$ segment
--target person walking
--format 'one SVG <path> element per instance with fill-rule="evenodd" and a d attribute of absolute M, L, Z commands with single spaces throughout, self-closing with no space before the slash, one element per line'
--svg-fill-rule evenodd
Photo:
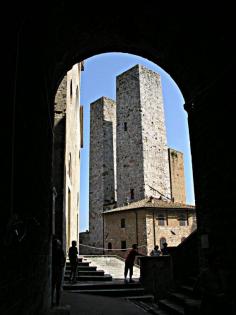
<path fill-rule="evenodd" d="M 78 260 L 78 252 L 77 245 L 76 241 L 72 241 L 72 245 L 69 249 L 68 255 L 69 257 L 71 269 L 70 277 L 70 281 L 75 283 L 76 281 L 77 270 Z"/>
<path fill-rule="evenodd" d="M 139 255 L 140 256 L 144 256 L 138 252 L 137 248 L 137 244 L 133 244 L 132 247 L 132 248 L 128 254 L 125 260 L 124 276 L 124 280 L 126 284 L 128 282 L 127 280 L 128 270 L 129 272 L 129 281 L 130 283 L 135 282 L 132 279 L 133 273 L 133 269 L 135 258 L 135 257 Z"/>

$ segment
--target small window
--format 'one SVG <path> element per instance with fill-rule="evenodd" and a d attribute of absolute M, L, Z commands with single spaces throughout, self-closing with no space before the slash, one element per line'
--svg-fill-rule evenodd
<path fill-rule="evenodd" d="M 125 228 L 125 219 L 123 217 L 121 220 L 121 228 Z"/>
<path fill-rule="evenodd" d="M 79 88 L 77 85 L 76 90 L 76 106 L 79 106 L 80 105 L 79 102 L 80 104 L 79 99 Z"/>
<path fill-rule="evenodd" d="M 161 226 L 165 226 L 165 219 L 164 215 L 158 215 L 157 219 L 158 221 L 158 225 Z"/>
<path fill-rule="evenodd" d="M 108 244 L 108 250 L 112 250 L 112 243 L 110 241 Z"/>
<path fill-rule="evenodd" d="M 71 100 L 73 95 L 73 90 L 72 79 L 70 82 L 70 94 Z"/>
<path fill-rule="evenodd" d="M 127 122 L 124 122 L 124 131 L 127 131 Z"/>
<path fill-rule="evenodd" d="M 186 215 L 180 215 L 179 218 L 179 225 L 182 226 L 186 226 L 187 224 L 187 219 Z"/>
<path fill-rule="evenodd" d="M 131 189 L 130 192 L 130 199 L 133 200 L 134 198 L 134 189 Z"/>
<path fill-rule="evenodd" d="M 121 242 L 121 248 L 122 250 L 126 250 L 126 240 L 122 241 Z"/>
<path fill-rule="evenodd" d="M 68 171 L 70 179 L 72 178 L 72 162 L 71 153 L 69 153 L 68 166 Z"/>

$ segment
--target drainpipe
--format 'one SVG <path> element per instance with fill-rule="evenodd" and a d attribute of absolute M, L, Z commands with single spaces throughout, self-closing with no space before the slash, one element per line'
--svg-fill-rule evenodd
<path fill-rule="evenodd" d="M 105 255 L 105 250 L 104 247 L 105 249 L 105 245 L 104 232 L 104 213 L 102 213 L 103 219 L 103 255 Z"/>
<path fill-rule="evenodd" d="M 153 215 L 153 232 L 154 246 L 156 245 L 156 239 L 155 224 L 155 220 L 154 209 L 152 213 Z"/>
<path fill-rule="evenodd" d="M 136 223 L 136 241 L 138 247 L 138 216 L 137 211 L 135 211 Z"/>

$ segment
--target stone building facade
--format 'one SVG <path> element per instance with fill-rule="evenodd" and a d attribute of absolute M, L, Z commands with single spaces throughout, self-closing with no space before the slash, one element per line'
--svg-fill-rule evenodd
<path fill-rule="evenodd" d="M 137 201 L 153 195 L 156 197 L 164 196 L 171 199 L 166 132 L 162 92 L 160 75 L 140 65 L 136 66 L 128 70 L 117 77 L 117 202 L 118 206 L 124 205 L 128 200 Z"/>
<path fill-rule="evenodd" d="M 173 247 L 178 245 L 196 229 L 196 220 L 195 207 L 190 205 L 185 205 L 169 201 L 159 200 L 154 198 L 150 198 L 134 202 L 126 206 L 104 211 L 104 240 L 106 252 L 111 254 L 118 255 L 122 257 L 126 257 L 128 248 L 131 248 L 134 243 L 138 244 L 139 252 L 148 256 L 156 244 L 162 248 L 162 243 L 167 242 L 169 247 Z"/>
<path fill-rule="evenodd" d="M 90 153 L 89 176 L 89 221 L 90 241 L 90 245 L 96 247 L 103 247 L 103 218 L 102 213 L 104 209 L 108 208 L 115 203 L 115 184 L 116 173 L 115 169 L 116 153 L 115 147 L 116 131 L 116 105 L 114 101 L 108 98 L 102 97 L 91 104 L 90 117 Z"/>
<path fill-rule="evenodd" d="M 55 234 L 62 240 L 64 249 L 68 249 L 72 240 L 79 241 L 79 213 L 80 169 L 80 151 L 83 146 L 83 109 L 80 103 L 80 93 L 81 71 L 83 68 L 83 63 L 79 63 L 74 65 L 63 79 L 59 87 L 55 98 L 54 119 L 54 135 L 53 158 L 53 191 L 54 225 L 53 229 Z"/>

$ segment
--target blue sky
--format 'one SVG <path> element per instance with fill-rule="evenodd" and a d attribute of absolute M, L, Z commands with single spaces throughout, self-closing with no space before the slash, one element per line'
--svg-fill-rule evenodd
<path fill-rule="evenodd" d="M 133 55 L 121 53 L 108 53 L 97 55 L 86 60 L 84 70 L 81 77 L 81 103 L 84 107 L 84 147 L 81 151 L 81 177 L 80 200 L 80 232 L 84 231 L 88 229 L 89 207 L 89 143 L 89 121 L 90 103 L 103 96 L 116 100 L 116 89 L 115 84 L 116 80 L 116 76 L 137 64 L 141 64 L 146 67 L 160 74 L 162 83 L 163 94 L 168 146 L 184 153 L 184 163 L 187 203 L 191 205 L 195 203 L 194 195 L 191 158 L 187 117 L 187 113 L 183 110 L 184 100 L 180 90 L 169 74 L 155 64 L 141 57 Z"/>

